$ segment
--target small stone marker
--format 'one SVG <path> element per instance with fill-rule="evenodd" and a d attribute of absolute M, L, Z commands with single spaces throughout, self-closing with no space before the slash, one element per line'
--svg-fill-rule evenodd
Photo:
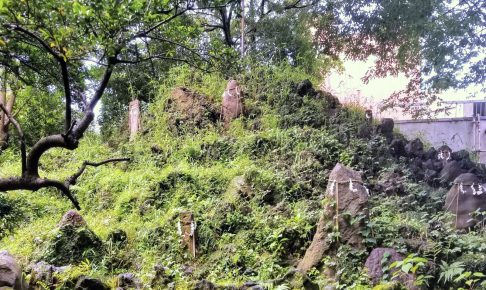
<path fill-rule="evenodd" d="M 129 122 L 130 140 L 133 140 L 140 129 L 140 101 L 136 99 L 129 103 Z"/>
<path fill-rule="evenodd" d="M 196 257 L 196 223 L 193 214 L 189 212 L 181 212 L 179 218 L 180 217 L 178 230 L 182 238 L 182 243 L 187 249 L 190 255 L 194 258 Z"/>
<path fill-rule="evenodd" d="M 236 80 L 230 80 L 227 85 L 225 92 L 223 93 L 222 112 L 222 118 L 224 122 L 225 126 L 227 126 L 231 120 L 235 119 L 243 113 L 243 109 L 242 94 L 239 84 Z"/>

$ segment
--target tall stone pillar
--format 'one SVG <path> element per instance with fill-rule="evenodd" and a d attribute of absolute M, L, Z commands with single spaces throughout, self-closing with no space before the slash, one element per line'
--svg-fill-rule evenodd
<path fill-rule="evenodd" d="M 136 99 L 132 101 L 131 101 L 129 105 L 129 124 L 130 140 L 133 140 L 141 128 L 140 111 L 140 101 Z"/>

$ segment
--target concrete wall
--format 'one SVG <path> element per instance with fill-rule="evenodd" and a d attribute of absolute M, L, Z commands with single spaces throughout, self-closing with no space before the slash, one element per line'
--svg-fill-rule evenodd
<path fill-rule="evenodd" d="M 482 116 L 479 122 L 474 122 L 472 118 L 454 118 L 427 120 L 401 120 L 395 121 L 395 126 L 408 140 L 419 138 L 425 143 L 437 148 L 445 144 L 449 146 L 454 151 L 465 149 L 471 152 L 477 152 L 480 162 L 486 163 L 486 118 Z"/>

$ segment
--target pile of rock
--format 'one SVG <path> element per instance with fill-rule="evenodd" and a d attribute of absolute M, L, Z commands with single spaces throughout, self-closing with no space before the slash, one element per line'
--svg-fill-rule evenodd
<path fill-rule="evenodd" d="M 389 151 L 392 156 L 398 159 L 406 160 L 408 166 L 415 180 L 424 181 L 433 186 L 442 186 L 447 187 L 451 185 L 455 178 L 464 173 L 473 173 L 477 175 L 482 179 L 483 173 L 482 167 L 472 161 L 468 152 L 464 150 L 453 152 L 450 147 L 444 145 L 436 149 L 432 147 L 425 151 L 422 141 L 418 138 L 410 141 L 401 136 L 397 137 L 393 135 L 393 130 L 394 124 L 392 119 L 383 119 L 381 124 L 377 127 L 377 132 L 381 133 L 387 140 L 389 144 Z"/>

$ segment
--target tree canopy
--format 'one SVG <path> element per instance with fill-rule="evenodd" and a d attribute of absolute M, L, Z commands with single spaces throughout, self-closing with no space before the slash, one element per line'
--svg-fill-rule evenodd
<path fill-rule="evenodd" d="M 77 148 L 80 140 L 93 120 L 95 107 L 104 94 L 115 67 L 125 64 L 132 64 L 154 60 L 169 60 L 197 65 L 205 59 L 203 55 L 196 52 L 184 43 L 191 41 L 198 32 L 197 26 L 193 25 L 192 18 L 186 16 L 190 10 L 203 8 L 195 8 L 193 2 L 175 1 L 98 1 L 2 1 L 0 8 L 1 25 L 0 30 L 0 61 L 7 71 L 26 83 L 43 84 L 46 92 L 61 91 L 64 99 L 64 127 L 61 133 L 46 136 L 41 138 L 32 146 L 27 155 L 23 131 L 13 116 L 2 107 L 9 120 L 15 124 L 21 143 L 21 153 L 22 171 L 20 177 L 0 179 L 0 190 L 26 189 L 35 190 L 45 187 L 56 187 L 71 200 L 75 206 L 80 207 L 68 187 L 75 183 L 80 174 L 77 173 L 64 182 L 41 178 L 38 170 L 40 157 L 48 150 L 57 147 L 73 150 Z M 156 39 L 158 51 L 153 51 L 146 44 L 146 39 Z M 77 105 L 77 114 L 73 114 L 73 104 Z M 36 82 L 36 78 L 41 79 L 45 82 Z"/>

